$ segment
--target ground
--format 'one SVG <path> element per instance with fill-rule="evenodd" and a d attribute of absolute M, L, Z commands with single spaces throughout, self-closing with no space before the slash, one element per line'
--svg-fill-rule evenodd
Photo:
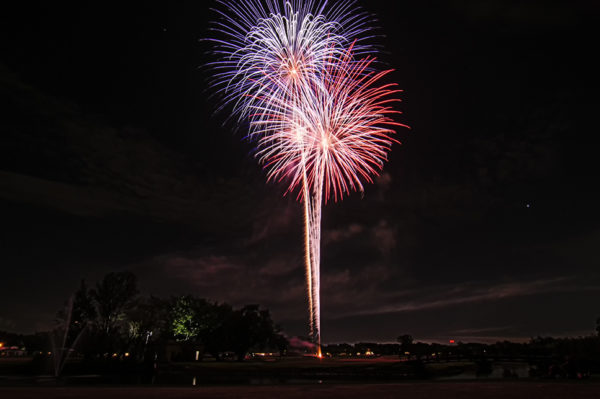
<path fill-rule="evenodd" d="M 180 388 L 146 387 L 116 388 L 103 387 L 99 388 L 88 387 L 84 388 L 0 388 L 0 398 L 21 399 L 74 399 L 78 398 L 95 399 L 128 399 L 133 398 L 156 399 L 201 399 L 205 398 L 226 399 L 253 399 L 274 397 L 290 399 L 303 398 L 317 399 L 322 398 L 395 398 L 428 399 L 438 398 L 449 399 L 538 399 L 566 399 L 570 398 L 589 399 L 600 397 L 600 383 L 532 382 L 471 382 L 449 383 L 425 383 L 381 384 L 273 386 L 198 387 Z"/>

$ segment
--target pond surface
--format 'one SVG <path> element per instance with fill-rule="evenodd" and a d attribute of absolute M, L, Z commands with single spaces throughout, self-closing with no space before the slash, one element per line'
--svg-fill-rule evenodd
<path fill-rule="evenodd" d="M 529 363 L 519 362 L 499 362 L 491 364 L 491 369 L 484 373 L 478 372 L 475 370 L 466 370 L 462 373 L 448 376 L 442 376 L 435 378 L 435 380 L 444 381 L 473 380 L 484 380 L 488 379 L 492 380 L 503 379 L 522 379 L 530 377 L 529 373 L 530 367 Z"/>

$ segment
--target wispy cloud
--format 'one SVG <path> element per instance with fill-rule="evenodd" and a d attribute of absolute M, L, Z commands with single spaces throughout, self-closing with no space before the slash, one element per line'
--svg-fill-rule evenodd
<path fill-rule="evenodd" d="M 2 329 L 11 330 L 15 328 L 16 327 L 16 323 L 12 320 L 6 318 L 0 317 L 0 328 Z"/>
<path fill-rule="evenodd" d="M 382 220 L 371 230 L 373 242 L 376 248 L 380 251 L 382 255 L 387 256 L 395 249 L 397 243 L 396 238 L 396 229 L 390 225 L 386 220 Z"/>
<path fill-rule="evenodd" d="M 512 326 L 495 326 L 497 327 L 477 328 L 470 328 L 458 329 L 450 331 L 449 333 L 459 336 L 467 335 L 469 336 L 479 334 L 494 333 L 511 330 L 515 327 Z"/>
<path fill-rule="evenodd" d="M 139 266 L 146 268 L 146 274 L 169 275 L 173 280 L 170 284 L 178 285 L 182 294 L 189 293 L 212 300 L 228 302 L 235 306 L 239 306 L 247 304 L 259 304 L 268 308 L 272 311 L 276 319 L 281 319 L 283 314 L 299 314 L 294 319 L 305 319 L 305 295 L 304 275 L 302 269 L 301 259 L 274 257 L 264 265 L 252 258 L 232 255 L 212 255 L 184 253 L 159 256 L 152 260 L 153 267 Z M 151 274 L 150 269 L 155 269 Z"/>
<path fill-rule="evenodd" d="M 323 245 L 340 242 L 353 238 L 360 234 L 364 231 L 364 226 L 357 223 L 353 223 L 345 227 L 335 229 L 325 230 L 323 233 L 323 237 L 322 239 Z"/>
<path fill-rule="evenodd" d="M 600 291 L 600 286 L 596 285 L 582 286 L 569 277 L 560 277 L 556 278 L 522 282 L 514 282 L 488 285 L 475 283 L 466 283 L 458 287 L 442 287 L 430 288 L 421 294 L 420 298 L 407 300 L 406 292 L 386 294 L 386 304 L 347 312 L 337 317 L 347 317 L 352 316 L 410 312 L 434 309 L 446 308 L 469 303 L 475 303 L 551 293 L 560 293 L 590 291 Z"/>

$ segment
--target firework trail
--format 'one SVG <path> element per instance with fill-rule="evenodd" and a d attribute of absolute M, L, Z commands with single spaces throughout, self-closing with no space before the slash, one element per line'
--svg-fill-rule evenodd
<path fill-rule="evenodd" d="M 304 205 L 306 274 L 310 317 L 310 334 L 320 351 L 320 252 L 322 204 L 332 198 L 336 201 L 352 191 L 364 191 L 363 182 L 372 182 L 372 177 L 381 170 L 393 142 L 394 128 L 403 125 L 394 121 L 393 116 L 400 113 L 393 109 L 394 95 L 399 92 L 393 84 L 380 84 L 381 79 L 391 71 L 378 72 L 374 66 L 373 48 L 368 44 L 371 17 L 357 8 L 354 1 L 341 1 L 331 5 L 325 0 L 290 1 L 268 0 L 264 2 L 256 0 L 243 2 L 218 1 L 228 12 L 216 11 L 222 16 L 215 28 L 226 39 L 213 39 L 220 59 L 211 65 L 215 69 L 213 86 L 224 93 L 224 106 L 231 105 L 239 120 L 249 120 L 249 138 L 257 142 L 256 156 L 267 171 L 268 180 L 289 182 L 287 192 L 295 192 Z"/>

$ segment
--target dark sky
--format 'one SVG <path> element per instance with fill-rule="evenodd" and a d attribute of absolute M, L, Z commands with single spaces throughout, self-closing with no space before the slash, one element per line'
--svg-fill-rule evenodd
<path fill-rule="evenodd" d="M 595 1 L 367 1 L 360 3 L 379 17 L 385 50 L 380 60 L 396 70 L 392 77 L 403 88 L 402 121 L 413 128 L 401 131 L 383 174 L 365 193 L 325 206 L 323 220 L 322 269 L 322 333 L 324 342 L 371 340 L 389 341 L 406 332 L 421 340 L 494 341 L 498 339 L 524 339 L 536 335 L 590 335 L 600 314 L 600 191 L 598 187 L 598 87 L 597 36 L 600 8 Z M 3 9 L 0 66 L 1 109 L 0 139 L 0 330 L 27 332 L 47 328 L 56 311 L 84 277 L 91 285 L 109 271 L 133 270 L 144 293 L 164 296 L 187 293 L 240 305 L 257 302 L 269 308 L 289 335 L 307 334 L 307 316 L 304 282 L 302 206 L 292 198 L 283 196 L 284 186 L 265 183 L 265 175 L 251 155 L 252 148 L 232 126 L 223 123 L 227 115 L 213 113 L 216 103 L 206 83 L 210 44 L 198 40 L 208 35 L 211 1 L 177 2 L 22 2 Z"/>

